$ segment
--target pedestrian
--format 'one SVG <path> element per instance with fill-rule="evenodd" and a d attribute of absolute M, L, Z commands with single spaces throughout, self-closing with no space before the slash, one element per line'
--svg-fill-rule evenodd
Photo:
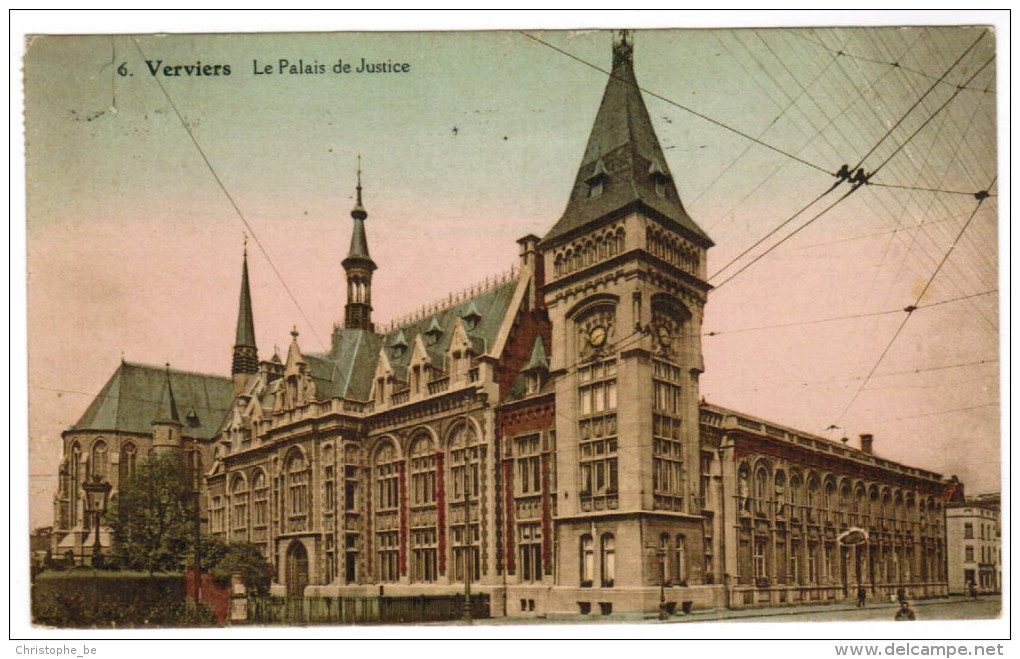
<path fill-rule="evenodd" d="M 862 608 L 866 606 L 866 590 L 863 585 L 859 585 L 857 592 L 857 608 Z"/>
<path fill-rule="evenodd" d="M 977 588 L 975 583 L 971 581 L 968 581 L 968 591 L 970 596 L 973 600 L 977 600 Z"/>
<path fill-rule="evenodd" d="M 902 602 L 907 599 L 906 589 L 903 587 L 898 587 L 896 595 L 897 601 Z"/>
<path fill-rule="evenodd" d="M 902 600 L 900 603 L 900 607 L 897 611 L 894 617 L 894 621 L 912 621 L 916 620 L 916 615 L 913 609 L 911 609 L 907 600 Z"/>

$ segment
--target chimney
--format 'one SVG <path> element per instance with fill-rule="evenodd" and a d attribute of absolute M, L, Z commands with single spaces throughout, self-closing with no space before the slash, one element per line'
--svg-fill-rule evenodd
<path fill-rule="evenodd" d="M 861 449 L 863 453 L 869 454 L 873 454 L 873 434 L 861 434 L 860 437 Z"/>
<path fill-rule="evenodd" d="M 528 310 L 534 310 L 540 301 L 539 294 L 544 284 L 544 270 L 541 255 L 537 249 L 539 238 L 532 233 L 516 240 L 520 247 L 520 260 L 519 264 L 522 280 L 526 277 L 527 273 L 531 274 L 533 280 L 528 292 Z"/>

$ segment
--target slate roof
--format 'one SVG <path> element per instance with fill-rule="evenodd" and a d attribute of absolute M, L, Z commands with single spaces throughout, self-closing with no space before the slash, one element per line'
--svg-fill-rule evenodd
<path fill-rule="evenodd" d="M 161 408 L 166 408 L 167 373 L 165 367 L 122 362 L 118 368 L 75 425 L 73 430 L 116 431 L 146 434 L 152 433 L 152 422 L 161 416 Z M 170 369 L 169 376 L 176 406 L 180 412 L 184 435 L 201 439 L 212 439 L 225 419 L 233 401 L 233 384 L 230 378 L 213 375 L 180 371 Z"/>
<path fill-rule="evenodd" d="M 517 279 L 512 279 L 451 307 L 403 326 L 396 328 L 382 337 L 382 343 L 388 350 L 399 333 L 403 335 L 409 347 L 398 358 L 388 354 L 391 364 L 398 373 L 404 373 L 409 365 L 416 337 L 427 332 L 434 322 L 442 331 L 436 343 L 430 346 L 423 336 L 428 353 L 434 364 L 445 369 L 445 358 L 450 346 L 456 319 L 474 311 L 480 316 L 475 327 L 467 330 L 468 338 L 476 354 L 485 354 L 492 346 L 508 311 L 517 285 Z M 375 359 L 372 365 L 374 375 Z"/>
<path fill-rule="evenodd" d="M 357 400 L 366 400 L 370 398 L 372 382 L 375 371 L 377 358 L 381 343 L 381 337 L 367 330 L 345 328 L 334 331 L 332 350 L 327 354 L 310 353 L 304 355 L 311 371 L 318 399 L 326 399 L 339 397 Z"/>
<path fill-rule="evenodd" d="M 243 261 L 241 288 L 239 302 L 239 308 L 236 332 L 235 346 L 256 347 L 252 307 L 250 292 L 246 250 Z"/>
<path fill-rule="evenodd" d="M 689 216 L 683 206 L 653 127 L 633 70 L 633 65 L 629 56 L 616 61 L 602 98 L 567 206 L 561 218 L 542 240 L 542 246 L 546 247 L 568 237 L 586 225 L 635 204 L 642 204 L 676 224 L 706 247 L 712 245 L 711 239 Z M 597 196 L 591 197 L 588 180 L 603 178 L 603 192 Z M 665 176 L 665 196 L 659 196 L 655 189 L 655 178 Z"/>

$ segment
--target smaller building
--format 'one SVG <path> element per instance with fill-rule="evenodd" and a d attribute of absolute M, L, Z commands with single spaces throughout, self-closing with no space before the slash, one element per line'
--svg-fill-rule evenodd
<path fill-rule="evenodd" d="M 1001 593 L 1001 498 L 999 493 L 967 497 L 961 501 L 951 503 L 947 508 L 948 576 L 950 593 L 967 593 L 972 582 L 980 593 Z"/>

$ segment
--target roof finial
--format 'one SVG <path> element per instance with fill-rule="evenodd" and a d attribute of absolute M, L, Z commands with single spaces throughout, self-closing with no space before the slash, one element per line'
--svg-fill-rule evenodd
<path fill-rule="evenodd" d="M 296 328 L 296 325 L 294 325 L 290 334 L 293 338 L 296 342 L 296 340 L 299 335 L 299 334 Z"/>
<path fill-rule="evenodd" d="M 243 255 L 246 260 L 247 254 L 247 250 L 248 236 L 247 232 L 242 231 L 243 239 Z"/>
<path fill-rule="evenodd" d="M 356 203 L 354 208 L 351 212 L 352 217 L 357 220 L 363 220 L 367 218 L 367 213 L 363 207 L 362 198 L 361 167 L 361 158 L 359 153 L 357 157 L 357 174 L 356 197 Z"/>
<path fill-rule="evenodd" d="M 614 36 L 612 49 L 613 57 L 613 70 L 620 66 L 633 64 L 633 45 L 630 30 L 622 30 L 614 31 Z"/>

